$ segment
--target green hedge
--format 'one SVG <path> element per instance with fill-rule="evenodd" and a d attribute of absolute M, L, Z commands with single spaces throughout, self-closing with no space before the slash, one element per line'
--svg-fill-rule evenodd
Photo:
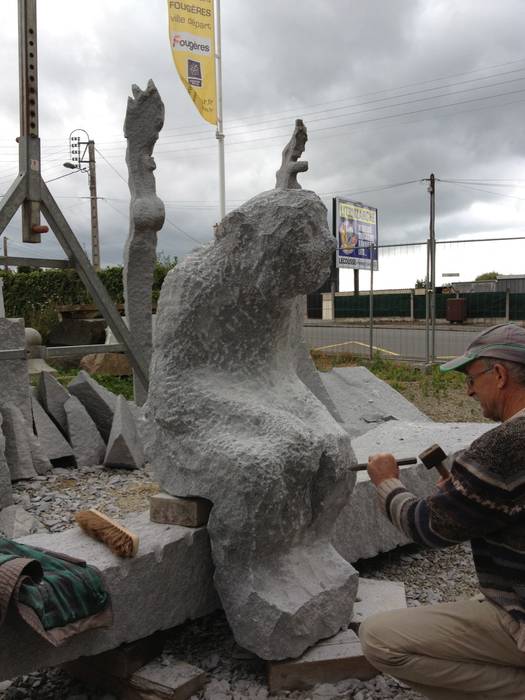
<path fill-rule="evenodd" d="M 94 304 L 93 300 L 81 281 L 76 271 L 69 269 L 50 269 L 25 272 L 0 272 L 0 276 L 4 280 L 3 293 L 6 313 L 7 317 L 24 318 L 27 326 L 33 327 L 40 331 L 45 339 L 50 329 L 58 320 L 56 307 L 63 305 Z M 97 273 L 112 300 L 117 304 L 124 302 L 123 281 L 122 276 L 123 270 L 122 266 L 106 267 Z M 157 263 L 154 271 L 153 300 L 157 300 L 166 274 L 176 263 L 176 259 L 168 260 Z"/>

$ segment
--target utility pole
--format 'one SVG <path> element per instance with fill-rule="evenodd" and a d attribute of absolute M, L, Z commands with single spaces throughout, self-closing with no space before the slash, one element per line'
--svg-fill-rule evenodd
<path fill-rule="evenodd" d="M 64 163 L 64 167 L 75 169 L 82 170 L 82 164 L 88 164 L 88 181 L 90 193 L 90 206 L 92 263 L 93 267 L 96 271 L 100 270 L 100 251 L 98 217 L 98 205 L 96 179 L 95 142 L 90 139 L 86 131 L 82 129 L 74 129 L 70 135 L 70 152 L 71 162 Z M 82 131 L 87 137 L 87 141 L 81 141 L 79 136 L 72 135 L 77 131 Z M 82 145 L 84 148 L 81 155 L 81 149 Z"/>
<path fill-rule="evenodd" d="M 429 184 L 427 190 L 430 196 L 429 237 L 427 243 L 427 265 L 426 288 L 426 362 L 429 367 L 435 362 L 435 336 L 436 314 L 436 286 L 435 282 L 436 272 L 436 252 L 435 229 L 435 177 L 432 172 L 428 180 Z"/>
<path fill-rule="evenodd" d="M 100 250 L 99 239 L 98 216 L 98 206 L 96 182 L 95 147 L 94 141 L 90 140 L 88 144 L 89 170 L 88 179 L 89 177 L 90 201 L 91 225 L 92 261 L 93 266 L 96 271 L 100 270 Z"/>
<path fill-rule="evenodd" d="M 3 252 L 4 258 L 6 258 L 7 260 L 8 254 L 8 243 L 7 245 L 8 238 L 4 235 L 3 242 Z M 4 271 L 7 272 L 9 271 L 9 266 L 6 259 L 6 261 L 4 264 Z"/>

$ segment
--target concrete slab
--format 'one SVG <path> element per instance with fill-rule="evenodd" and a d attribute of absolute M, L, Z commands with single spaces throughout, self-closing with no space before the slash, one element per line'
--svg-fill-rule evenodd
<path fill-rule="evenodd" d="M 82 370 L 68 386 L 69 392 L 78 398 L 85 408 L 92 419 L 95 423 L 105 442 L 109 440 L 117 398 L 114 394 L 100 385 L 83 370 Z"/>
<path fill-rule="evenodd" d="M 88 466 L 101 465 L 103 462 L 106 446 L 95 424 L 80 401 L 74 396 L 70 396 L 64 405 L 66 417 L 68 434 L 77 465 L 80 466 Z"/>
<path fill-rule="evenodd" d="M 33 419 L 36 433 L 43 450 L 54 466 L 59 466 L 63 467 L 75 465 L 75 461 L 72 448 L 55 424 L 47 414 L 37 398 L 33 394 L 32 399 L 32 407 Z"/>
<path fill-rule="evenodd" d="M 375 376 L 366 367 L 339 367 L 327 372 L 318 373 L 322 382 L 342 418 L 343 425 L 352 438 L 359 436 L 373 429 L 379 424 L 392 421 L 432 422 L 429 418 L 389 385 Z"/>
<path fill-rule="evenodd" d="M 409 543 L 410 539 L 390 523 L 382 509 L 375 489 L 368 476 L 367 471 L 357 473 L 357 481 L 348 504 L 344 507 L 337 521 L 333 544 L 342 556 L 351 562 L 370 557 Z M 352 444 L 358 462 L 366 462 L 370 454 L 385 451 L 393 452 L 398 458 L 416 456 L 435 441 L 449 454 L 465 447 L 486 431 L 493 428 L 495 424 L 483 423 L 414 423 L 396 421 L 387 423 L 353 440 Z M 423 497 L 431 493 L 439 477 L 436 470 L 428 470 L 420 462 L 414 466 L 401 467 L 401 479 L 407 488 L 418 496 Z"/>
<path fill-rule="evenodd" d="M 0 510 L 0 533 L 9 539 L 15 539 L 39 532 L 46 531 L 47 533 L 47 528 L 36 518 L 31 514 L 27 512 L 19 505 L 11 505 Z"/>
<path fill-rule="evenodd" d="M 114 467 L 121 467 L 131 469 L 135 469 L 141 467 L 144 463 L 144 453 L 142 445 L 138 432 L 136 422 L 130 410 L 128 403 L 121 394 L 117 399 L 112 426 L 103 463 L 105 466 Z"/>
<path fill-rule="evenodd" d="M 26 421 L 30 422 L 31 416 L 29 378 L 26 358 L 17 359 L 1 360 L 0 365 L 0 407 L 9 403 L 15 405 L 22 413 Z M 24 319 L 14 319 L 0 318 L 0 350 L 20 350 L 25 351 Z"/>
<path fill-rule="evenodd" d="M 60 647 L 54 648 L 11 612 L 0 629 L 0 680 L 8 679 L 44 667 L 48 667 L 115 648 L 122 643 L 142 638 L 162 629 L 168 629 L 186 621 L 209 613 L 220 605 L 212 583 L 213 570 L 207 531 L 203 528 L 195 529 L 150 523 L 148 512 L 128 517 L 122 524 L 140 536 L 139 554 L 133 559 L 123 560 L 112 554 L 102 543 L 92 540 L 77 527 L 54 535 L 44 534 L 23 538 L 22 542 L 65 553 L 84 560 L 100 569 L 112 600 L 114 620 L 112 628 L 91 630 L 72 638 Z"/>
<path fill-rule="evenodd" d="M 307 689 L 317 684 L 324 683 L 332 684 L 348 678 L 355 678 L 363 680 L 369 679 L 377 675 L 378 671 L 367 661 L 363 654 L 360 642 L 355 632 L 351 630 L 344 630 L 336 635 L 320 642 L 308 650 L 298 659 L 279 662 L 269 662 L 268 667 L 268 685 L 272 693 L 281 690 L 296 690 Z"/>
<path fill-rule="evenodd" d="M 32 478 L 37 475 L 33 463 L 30 443 L 28 437 L 28 432 L 29 428 L 20 409 L 15 404 L 5 404 L 1 409 L 3 417 L 3 424 L 2 428 L 5 436 L 5 456 L 9 469 L 11 481 Z"/>
<path fill-rule="evenodd" d="M 53 376 L 46 372 L 41 372 L 38 385 L 38 398 L 48 414 L 59 428 L 66 437 L 67 435 L 67 422 L 64 405 L 70 397 L 69 392 Z"/>

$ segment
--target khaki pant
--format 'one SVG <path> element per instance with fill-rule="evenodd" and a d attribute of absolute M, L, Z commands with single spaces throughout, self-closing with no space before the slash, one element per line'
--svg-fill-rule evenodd
<path fill-rule="evenodd" d="M 362 623 L 359 634 L 365 656 L 379 670 L 405 682 L 431 700 L 479 700 L 502 698 L 509 700 L 525 699 L 525 653 L 519 650 L 509 630 L 518 627 L 507 613 L 485 599 L 476 598 L 471 600 L 398 610 L 373 615 Z"/>

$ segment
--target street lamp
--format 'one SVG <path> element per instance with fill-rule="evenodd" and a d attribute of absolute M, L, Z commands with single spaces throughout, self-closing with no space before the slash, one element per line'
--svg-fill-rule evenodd
<path fill-rule="evenodd" d="M 96 182 L 95 143 L 89 137 L 88 133 L 82 129 L 75 129 L 69 135 L 71 162 L 62 163 L 64 167 L 69 169 L 83 171 L 81 164 L 88 163 L 88 179 L 90 195 L 91 232 L 92 254 L 92 263 L 93 267 L 96 271 L 100 270 L 100 251 L 98 221 L 98 206 Z M 74 136 L 75 132 L 83 132 L 87 140 L 82 142 L 80 136 Z M 82 147 L 84 147 L 82 154 L 80 152 Z"/>

